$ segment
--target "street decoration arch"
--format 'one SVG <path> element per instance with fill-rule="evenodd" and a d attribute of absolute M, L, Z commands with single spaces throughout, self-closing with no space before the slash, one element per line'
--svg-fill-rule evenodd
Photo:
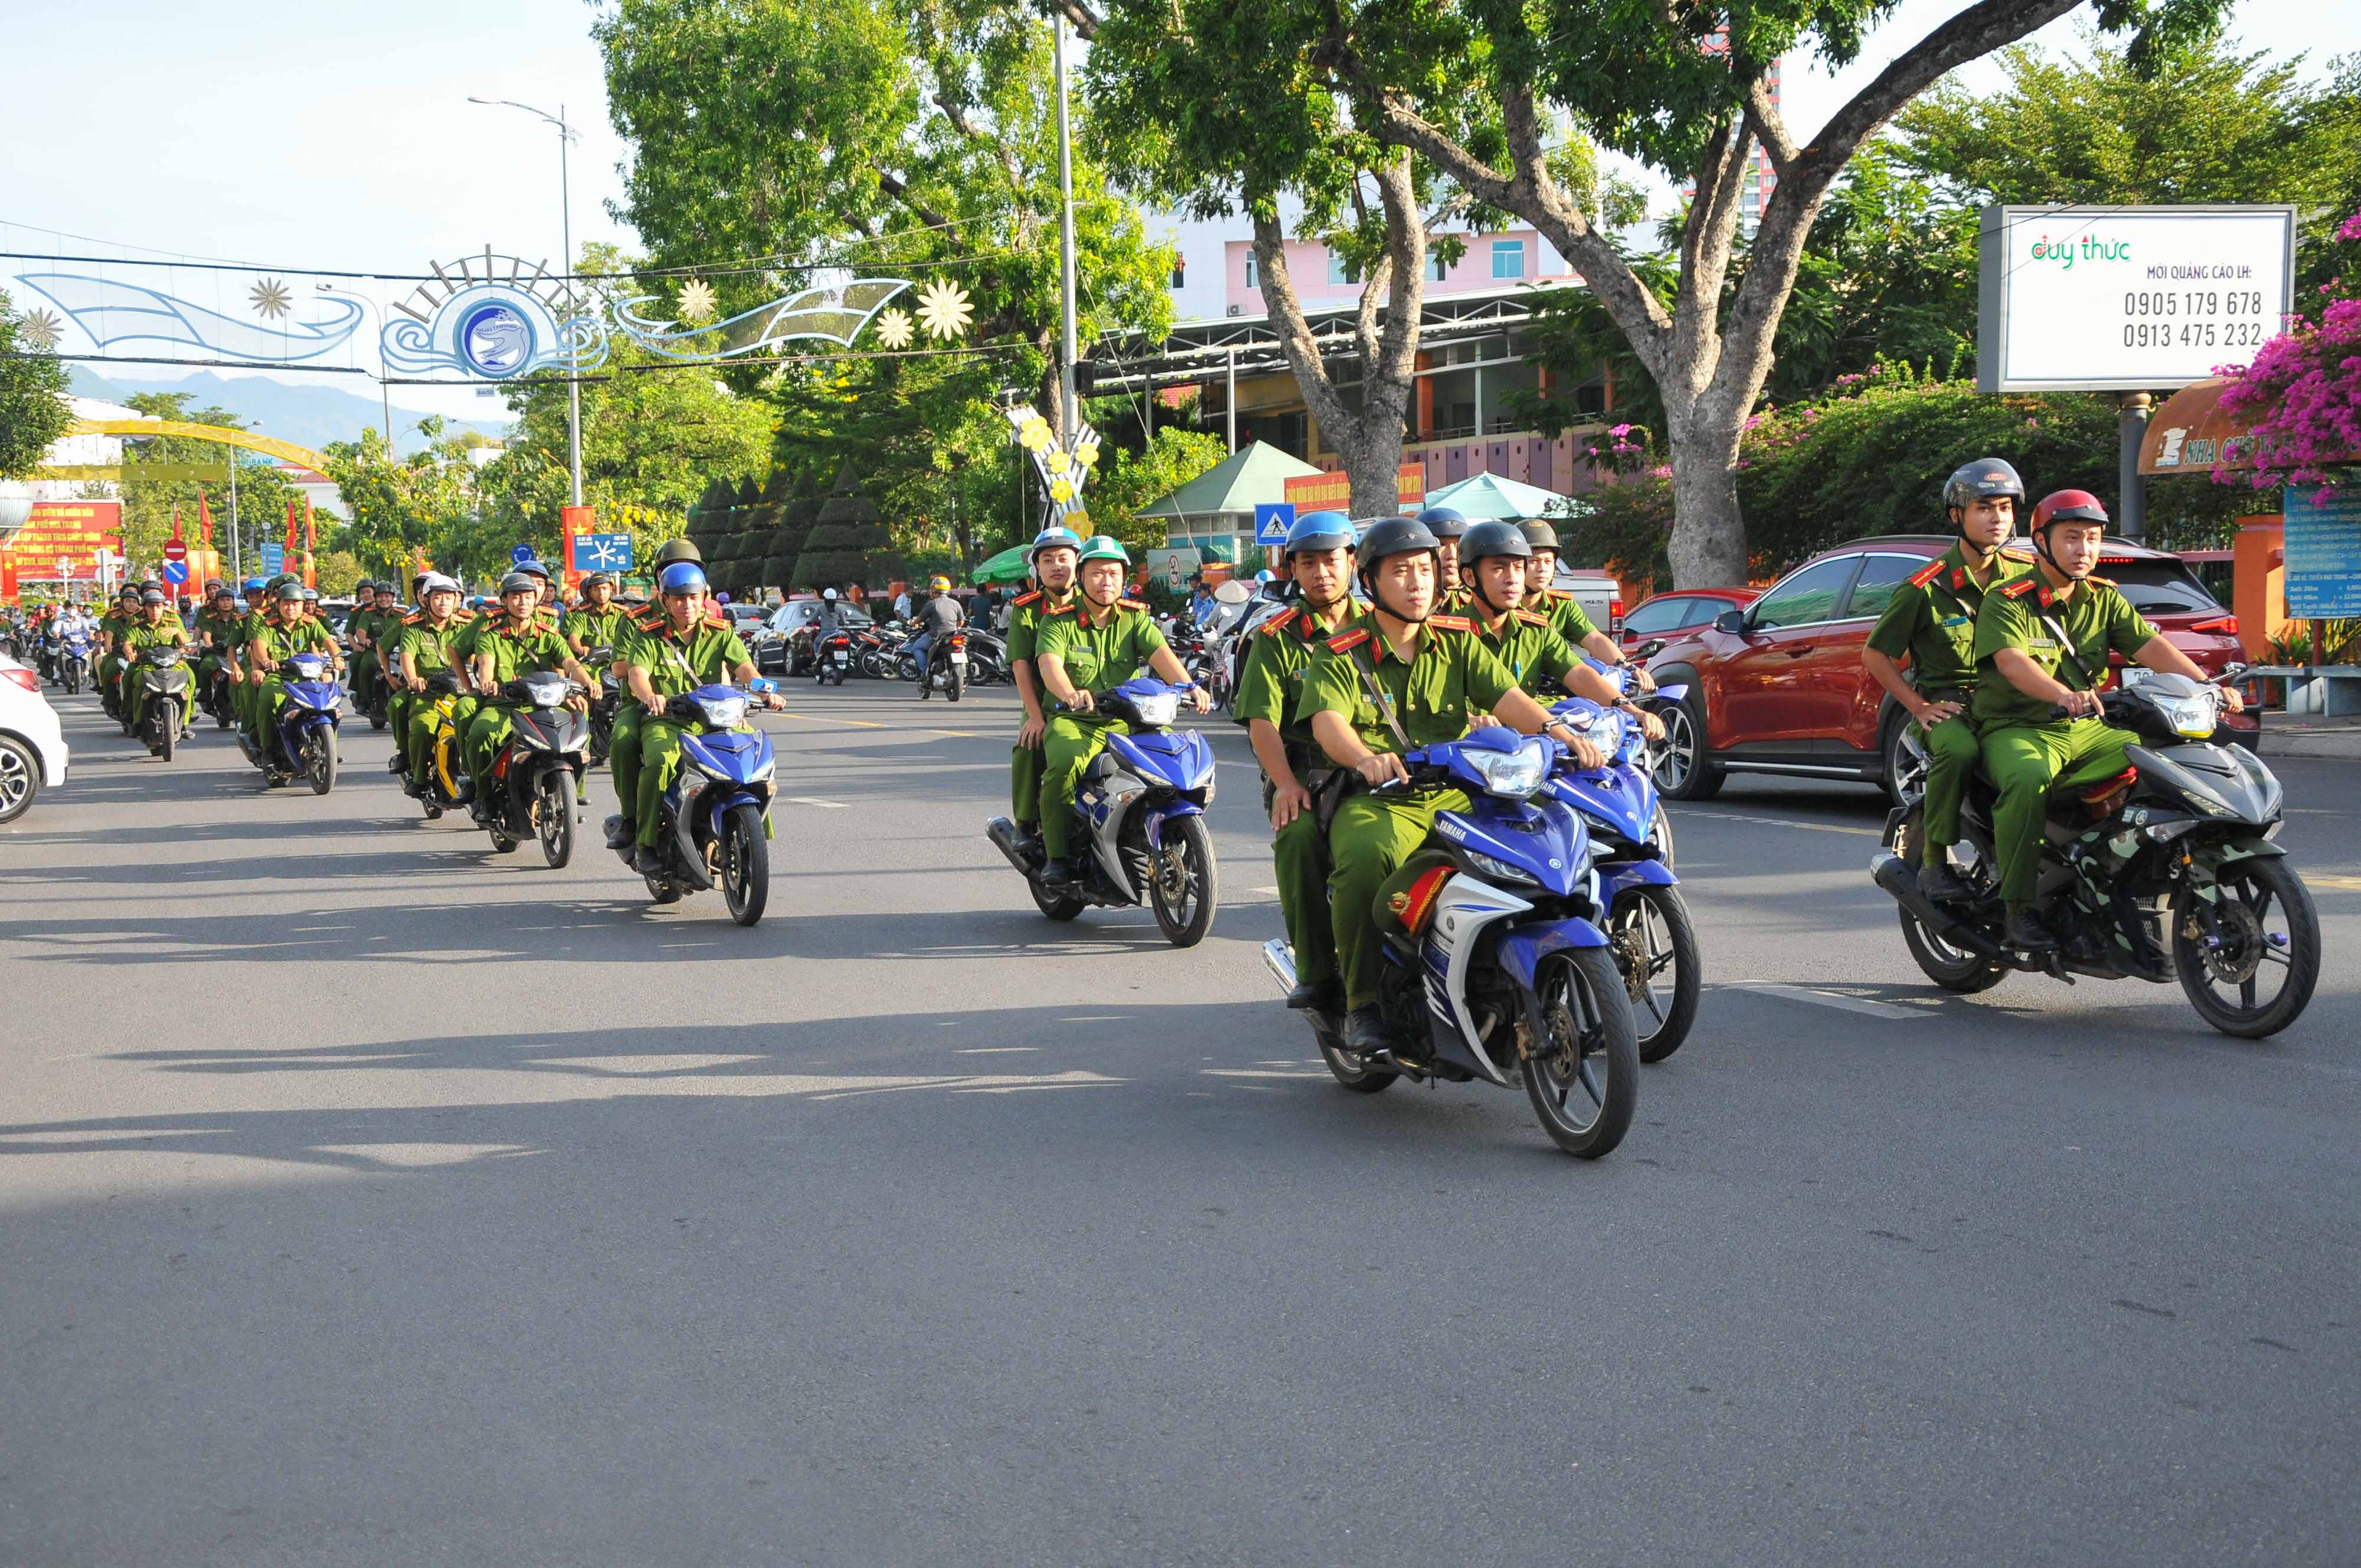
<path fill-rule="evenodd" d="M 324 475 L 328 459 L 324 455 L 298 444 L 242 429 L 159 419 L 75 420 L 68 428 L 67 435 L 176 436 L 222 444 L 258 452 Z"/>

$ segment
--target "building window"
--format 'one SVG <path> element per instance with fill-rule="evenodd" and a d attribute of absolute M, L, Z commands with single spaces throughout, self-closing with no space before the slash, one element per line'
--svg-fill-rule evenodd
<path fill-rule="evenodd" d="M 1438 254 L 1430 254 L 1427 262 L 1427 277 L 1429 280 L 1440 282 L 1445 280 L 1447 268 L 1444 258 Z"/>
<path fill-rule="evenodd" d="M 1525 246 L 1521 240 L 1495 240 L 1491 246 L 1492 275 L 1495 280 L 1521 280 L 1525 274 Z"/>
<path fill-rule="evenodd" d="M 1185 288 L 1185 275 L 1186 266 L 1185 259 L 1176 258 L 1170 272 L 1170 289 L 1177 291 Z"/>
<path fill-rule="evenodd" d="M 1344 258 L 1331 251 L 1327 258 L 1327 280 L 1330 285 L 1357 284 L 1360 280 L 1356 269 L 1349 266 Z"/>
<path fill-rule="evenodd" d="M 1254 290 L 1259 288 L 1257 259 L 1254 254 L 1250 252 L 1246 256 L 1245 268 L 1245 284 L 1247 289 Z"/>

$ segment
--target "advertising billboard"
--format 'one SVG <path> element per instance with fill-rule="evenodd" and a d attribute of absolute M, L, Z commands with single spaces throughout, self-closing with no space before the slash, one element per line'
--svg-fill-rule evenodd
<path fill-rule="evenodd" d="M 1983 391 L 2158 390 L 2183 387 L 2213 376 L 2219 366 L 2248 362 L 2291 307 L 2295 209 L 2290 205 L 1996 206 L 1983 209 L 1980 229 L 1979 389 Z"/>
<path fill-rule="evenodd" d="M 26 581 L 95 581 L 98 577 L 103 550 L 120 557 L 121 501 L 117 500 L 75 499 L 33 501 L 30 519 L 7 543 L 16 559 L 19 577 Z"/>

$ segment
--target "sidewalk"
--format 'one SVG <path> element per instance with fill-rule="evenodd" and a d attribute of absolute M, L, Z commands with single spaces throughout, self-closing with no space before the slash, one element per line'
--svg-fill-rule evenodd
<path fill-rule="evenodd" d="M 2275 711 L 2264 715 L 2258 754 L 2264 757 L 2347 759 L 2361 760 L 2361 718 L 2301 714 L 2292 716 Z"/>

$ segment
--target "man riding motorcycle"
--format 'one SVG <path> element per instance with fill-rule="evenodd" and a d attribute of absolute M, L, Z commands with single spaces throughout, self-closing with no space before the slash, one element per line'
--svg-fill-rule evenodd
<path fill-rule="evenodd" d="M 355 587 L 355 604 L 344 625 L 344 636 L 350 645 L 351 694 L 357 707 L 366 707 L 381 663 L 378 642 L 385 629 L 386 619 L 378 609 L 377 595 L 379 584 L 366 578 Z"/>
<path fill-rule="evenodd" d="M 1627 661 L 1621 646 L 1593 624 L 1572 592 L 1554 588 L 1560 545 L 1553 526 L 1536 520 L 1517 525 L 1533 553 L 1526 565 L 1526 587 L 1531 608 L 1549 618 L 1550 627 L 1570 646 L 1609 665 L 1624 665 Z M 1635 684 L 1642 692 L 1653 692 L 1656 683 L 1643 667 L 1631 665 Z"/>
<path fill-rule="evenodd" d="M 603 646 L 620 652 L 629 615 L 615 600 L 615 580 L 605 573 L 593 573 L 582 582 L 582 603 L 562 622 L 562 632 L 568 645 L 577 659 L 588 659 L 592 649 Z"/>
<path fill-rule="evenodd" d="M 249 705 L 247 735 L 258 753 L 267 751 L 269 731 L 285 700 L 284 681 L 277 673 L 281 662 L 294 652 L 317 652 L 327 654 L 332 671 L 340 671 L 342 661 L 335 639 L 324 621 L 307 613 L 301 582 L 288 577 L 275 590 L 273 607 L 249 638 L 246 653 L 250 674 L 258 681 Z"/>
<path fill-rule="evenodd" d="M 1312 657 L 1302 698 L 1317 741 L 1334 764 L 1353 769 L 1367 786 L 1408 781 L 1404 752 L 1466 734 L 1469 712 L 1481 709 L 1524 734 L 1550 733 L 1587 769 L 1603 764 L 1603 754 L 1518 688 L 1514 676 L 1476 636 L 1469 620 L 1433 615 L 1440 543 L 1424 525 L 1408 517 L 1379 520 L 1362 534 L 1357 576 L 1371 603 L 1367 622 L 1330 638 Z M 1332 922 L 1347 1005 L 1345 1041 L 1356 1051 L 1382 1052 L 1388 1044 L 1378 1003 L 1379 951 L 1376 900 L 1381 884 L 1424 842 L 1439 813 L 1467 806 L 1467 796 L 1453 789 L 1355 794 L 1336 808 L 1330 829 Z"/>
<path fill-rule="evenodd" d="M 1079 593 L 1074 601 L 1043 618 L 1033 659 L 1042 685 L 1065 710 L 1047 722 L 1039 810 L 1047 862 L 1040 883 L 1044 888 L 1062 888 L 1088 879 L 1087 861 L 1070 852 L 1074 795 L 1082 774 L 1117 727 L 1129 733 L 1123 721 L 1096 717 L 1091 687 L 1104 680 L 1122 680 L 1144 662 L 1170 685 L 1191 686 L 1196 712 L 1210 711 L 1211 696 L 1192 681 L 1140 602 L 1121 597 L 1131 561 L 1122 543 L 1102 534 L 1089 540 L 1077 554 Z"/>
<path fill-rule="evenodd" d="M 1038 533 L 1027 554 L 1037 587 L 1012 601 L 1006 637 L 1007 663 L 1026 713 L 1011 756 L 1012 818 L 1018 844 L 1029 854 L 1041 853 L 1039 794 L 1047 718 L 1043 710 L 1034 663 L 1040 623 L 1046 615 L 1072 605 L 1081 536 L 1061 526 L 1052 526 Z"/>
<path fill-rule="evenodd" d="M 1281 560 L 1296 586 L 1300 605 L 1259 626 L 1247 649 L 1231 711 L 1247 726 L 1249 740 L 1265 778 L 1264 803 L 1273 833 L 1272 852 L 1282 917 L 1295 957 L 1297 983 L 1286 999 L 1290 1008 L 1341 1011 L 1344 989 L 1337 976 L 1327 891 L 1330 870 L 1327 841 L 1315 800 L 1334 772 L 1317 747 L 1302 700 L 1303 678 L 1318 648 L 1330 637 L 1362 622 L 1350 594 L 1356 535 L 1345 513 L 1329 510 L 1304 513 L 1290 527 Z"/>
<path fill-rule="evenodd" d="M 245 615 L 238 609 L 236 596 L 227 585 L 216 582 L 209 587 L 207 606 L 197 614 L 195 631 L 200 652 L 196 676 L 197 690 L 209 692 L 214 674 L 225 673 L 231 684 L 227 687 L 234 717 L 236 706 L 237 651 L 244 640 Z"/>
<path fill-rule="evenodd" d="M 137 676 L 137 660 L 144 649 L 159 646 L 187 648 L 191 643 L 190 635 L 177 616 L 171 613 L 168 599 L 160 590 L 149 589 L 140 595 L 140 617 L 118 638 L 117 648 L 125 671 L 126 718 L 135 735 L 145 719 L 146 688 Z M 192 684 L 181 693 L 181 728 L 186 729 L 192 716 L 194 689 Z M 161 750 L 151 743 L 151 752 Z"/>
<path fill-rule="evenodd" d="M 142 591 L 135 585 L 126 585 L 112 606 L 98 618 L 99 653 L 94 673 L 103 709 L 111 717 L 121 716 L 119 685 L 122 663 L 118 651 L 122 638 L 137 620 Z"/>
<path fill-rule="evenodd" d="M 658 572 L 657 589 L 662 609 L 653 628 L 635 637 L 626 676 L 628 687 L 642 712 L 637 743 L 636 799 L 626 803 L 631 811 L 622 823 L 637 842 L 632 867 L 645 875 L 661 875 L 665 865 L 656 848 L 664 796 L 681 768 L 680 726 L 664 718 L 667 699 L 708 684 L 751 685 L 757 677 L 755 664 L 725 615 L 707 604 L 708 584 L 700 564 L 677 561 Z M 785 705 L 774 693 L 760 698 L 765 707 L 776 710 Z M 610 818 L 609 838 L 616 839 L 616 823 Z"/>
<path fill-rule="evenodd" d="M 473 788 L 469 809 L 479 825 L 492 816 L 489 771 L 514 729 L 513 704 L 502 692 L 507 682 L 529 672 L 561 671 L 587 690 L 596 685 L 591 676 L 567 650 L 564 639 L 542 620 L 539 609 L 542 585 L 527 571 L 508 573 L 500 585 L 502 613 L 475 639 L 470 678 L 481 699 L 463 735 Z M 579 712 L 588 708 L 588 696 L 577 695 L 568 697 L 567 706 Z"/>
<path fill-rule="evenodd" d="M 1865 669 L 1915 720 L 1928 762 L 1923 786 L 1922 862 L 1917 872 L 1919 890 L 1936 903 L 1971 896 L 1951 869 L 1949 852 L 1960 835 L 1960 810 L 1982 749 L 1968 707 L 1976 676 L 1974 652 L 1978 619 L 1990 593 L 2016 574 L 2001 551 L 2013 535 L 2016 508 L 2026 500 L 2023 484 L 2013 466 L 1999 458 L 1982 458 L 1956 469 L 1944 487 L 1944 505 L 1957 540 L 1948 551 L 1899 586 L 1872 631 L 1862 658 Z M 1910 677 L 1905 679 L 1896 660 L 1909 660 Z"/>
<path fill-rule="evenodd" d="M 934 665 L 947 652 L 946 640 L 950 632 L 966 625 L 965 609 L 950 594 L 951 584 L 948 576 L 938 575 L 929 579 L 929 598 L 917 609 L 917 619 L 919 630 L 908 646 L 919 663 L 921 696 L 928 694 Z"/>
<path fill-rule="evenodd" d="M 1519 527 L 1503 521 L 1488 521 L 1467 527 L 1459 540 L 1461 613 L 1473 623 L 1478 640 L 1514 676 L 1521 689 L 1545 701 L 1569 693 L 1604 705 L 1623 707 L 1652 740 L 1663 738 L 1663 721 L 1633 706 L 1554 630 L 1549 617 L 1522 607 L 1527 592 L 1526 574 L 1533 550 Z"/>
<path fill-rule="evenodd" d="M 2103 723 L 2099 688 L 2107 676 L 2111 651 L 2157 672 L 2179 674 L 2202 683 L 2207 676 L 2136 611 L 2110 580 L 2092 575 L 2103 551 L 2106 512 L 2095 495 L 2067 488 L 2048 495 L 2034 510 L 2030 532 L 2037 559 L 2034 570 L 2015 577 L 1987 598 L 1979 615 L 1974 646 L 1978 676 L 1972 705 L 1985 772 L 1998 792 L 1993 823 L 2008 943 L 2026 949 L 2054 948 L 2058 939 L 2033 905 L 2049 790 L 2106 781 L 2125 769 L 2124 748 L 2139 738 Z M 2234 713 L 2243 707 L 2235 688 L 2223 688 L 2225 706 Z"/>
<path fill-rule="evenodd" d="M 405 793 L 416 798 L 425 793 L 437 723 L 434 706 L 415 700 L 428 690 L 427 676 L 456 669 L 460 656 L 456 646 L 473 619 L 459 608 L 463 595 L 459 583 L 438 573 L 422 573 L 417 580 L 417 594 L 423 607 L 407 618 L 394 654 L 401 680 L 411 699 L 405 706 L 401 740 L 406 763 Z M 463 735 L 475 709 L 475 698 L 463 694 L 457 700 L 453 718 Z"/>

